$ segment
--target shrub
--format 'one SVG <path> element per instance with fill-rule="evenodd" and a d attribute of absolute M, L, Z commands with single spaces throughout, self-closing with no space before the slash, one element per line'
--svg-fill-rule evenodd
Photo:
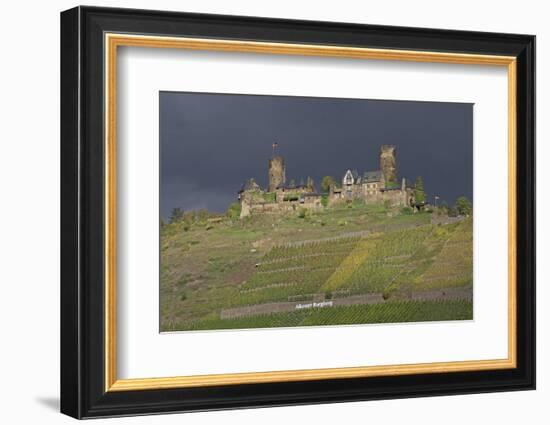
<path fill-rule="evenodd" d="M 185 212 L 183 216 L 183 220 L 188 223 L 191 223 L 195 221 L 195 212 L 193 211 L 188 211 L 190 212 Z"/>
<path fill-rule="evenodd" d="M 413 214 L 413 208 L 408 206 L 404 206 L 403 208 L 402 206 L 401 213 L 404 215 L 409 215 Z"/>
<path fill-rule="evenodd" d="M 448 216 L 449 212 L 449 208 L 448 204 L 444 201 L 442 201 L 436 208 L 435 210 L 437 215 L 440 216 Z"/>
<path fill-rule="evenodd" d="M 178 208 L 173 208 L 170 218 L 170 223 L 173 223 L 178 222 L 183 218 L 184 214 L 183 210 L 181 208 L 177 207 Z"/>
<path fill-rule="evenodd" d="M 241 213 L 241 205 L 239 202 L 235 202 L 230 204 L 228 208 L 226 213 L 229 218 L 233 220 L 239 218 Z"/>
<path fill-rule="evenodd" d="M 325 176 L 322 178 L 321 185 L 321 190 L 324 192 L 329 192 L 331 185 L 335 185 L 335 181 L 333 177 L 329 176 Z"/>
<path fill-rule="evenodd" d="M 438 226 L 435 230 L 434 232 L 434 236 L 437 238 L 442 239 L 447 239 L 449 235 L 449 232 L 447 228 L 442 226 Z"/>
<path fill-rule="evenodd" d="M 423 205 L 424 204 L 426 200 L 424 188 L 423 180 L 421 176 L 417 176 L 414 187 L 414 195 L 416 203 L 419 204 Z"/>
<path fill-rule="evenodd" d="M 310 213 L 306 208 L 300 208 L 298 213 L 298 217 L 302 219 L 309 217 Z"/>
<path fill-rule="evenodd" d="M 328 195 L 322 195 L 321 198 L 321 202 L 322 206 L 326 208 L 328 205 Z"/>
<path fill-rule="evenodd" d="M 456 207 L 453 207 L 448 210 L 448 216 L 451 217 L 457 217 L 459 215 L 458 211 Z"/>
<path fill-rule="evenodd" d="M 472 212 L 472 204 L 466 197 L 462 196 L 457 199 L 455 206 L 455 210 L 456 209 L 459 215 L 466 216 L 470 216 Z"/>
<path fill-rule="evenodd" d="M 269 192 L 268 193 L 264 193 L 263 192 L 262 197 L 265 202 L 271 203 L 275 203 L 276 201 L 276 192 Z"/>
<path fill-rule="evenodd" d="M 207 209 L 200 209 L 197 213 L 197 219 L 200 221 L 206 221 L 210 214 Z"/>

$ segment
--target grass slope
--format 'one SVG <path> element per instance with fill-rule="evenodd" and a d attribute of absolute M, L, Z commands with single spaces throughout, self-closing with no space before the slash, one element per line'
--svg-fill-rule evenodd
<path fill-rule="evenodd" d="M 472 288 L 472 223 L 470 218 L 457 223 L 437 226 L 430 224 L 431 217 L 428 213 L 391 215 L 380 205 L 369 206 L 355 203 L 350 207 L 330 208 L 301 218 L 299 214 L 283 216 L 267 215 L 234 221 L 224 217 L 207 217 L 191 222 L 183 221 L 163 226 L 161 230 L 161 282 L 160 286 L 161 330 L 212 329 L 251 327 L 291 326 L 302 315 L 309 317 L 307 325 L 324 324 L 325 311 L 308 316 L 305 312 L 285 313 L 268 319 L 280 325 L 264 325 L 266 318 L 219 319 L 222 309 L 266 303 L 307 300 L 320 296 L 341 297 L 358 294 L 383 293 L 389 302 L 407 298 L 409 293 L 451 287 Z M 375 323 L 388 321 L 379 306 L 351 306 L 325 309 L 333 312 L 335 323 Z M 420 308 L 412 320 L 441 320 L 431 302 L 425 309 Z M 392 321 L 407 321 L 409 305 L 404 303 Z M 460 319 L 472 314 L 466 310 L 447 317 Z M 362 315 L 355 312 L 362 309 L 366 312 Z M 338 313 L 347 309 L 351 314 Z M 341 317 L 354 317 L 347 321 Z"/>

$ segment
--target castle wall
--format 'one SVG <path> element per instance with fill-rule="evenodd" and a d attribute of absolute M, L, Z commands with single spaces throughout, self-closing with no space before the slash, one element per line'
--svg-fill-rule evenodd
<path fill-rule="evenodd" d="M 342 190 L 342 193 L 332 192 L 329 195 L 329 206 L 332 206 L 344 203 L 349 200 L 362 200 L 369 204 L 385 203 L 386 201 L 390 201 L 390 206 L 406 206 L 410 205 L 410 199 L 412 196 L 412 192 L 410 189 L 402 190 L 376 190 L 372 188 L 364 188 L 363 185 L 355 185 L 350 198 L 349 193 Z"/>
<path fill-rule="evenodd" d="M 365 183 L 361 183 L 361 193 L 364 198 L 367 198 L 372 197 L 377 195 L 382 187 L 383 187 L 381 183 L 382 182 L 369 182 Z"/>
<path fill-rule="evenodd" d="M 323 209 L 322 200 L 322 195 L 309 196 L 299 193 L 301 191 L 289 191 L 277 190 L 276 202 L 269 202 L 261 200 L 253 193 L 244 193 L 241 199 L 241 218 L 260 213 L 263 214 L 277 214 L 297 211 L 301 208 L 309 209 L 314 211 Z M 361 200 L 368 204 L 383 204 L 389 202 L 390 207 L 410 206 L 410 202 L 413 197 L 413 193 L 412 189 L 378 190 L 374 191 L 372 187 L 366 192 L 362 185 L 354 185 L 352 188 L 352 195 L 350 198 L 344 190 L 340 192 L 331 191 L 328 197 L 328 205 L 329 207 L 345 203 L 350 200 Z M 296 195 L 298 199 L 292 200 L 288 200 L 288 195 Z M 286 195 L 287 200 L 284 200 Z"/>
<path fill-rule="evenodd" d="M 408 192 L 400 190 L 389 190 L 381 192 L 381 202 L 386 204 L 389 200 L 390 206 L 408 206 Z"/>
<path fill-rule="evenodd" d="M 302 205 L 303 207 L 311 209 L 321 209 L 323 208 L 321 200 L 321 196 L 306 196 Z"/>
<path fill-rule="evenodd" d="M 241 202 L 241 207 L 240 218 L 243 218 L 251 215 L 251 210 L 249 201 L 243 200 Z"/>
<path fill-rule="evenodd" d="M 323 208 L 319 198 L 319 200 L 305 200 L 304 202 L 296 201 L 286 201 L 282 203 L 271 203 L 263 202 L 251 204 L 247 202 L 244 203 L 241 212 L 241 218 L 244 217 L 257 214 L 276 214 L 296 212 L 303 208 L 310 210 L 319 210 Z"/>
<path fill-rule="evenodd" d="M 277 214 L 297 211 L 302 208 L 313 210 L 321 210 L 323 207 L 321 200 L 321 196 L 299 196 L 297 200 L 285 201 L 280 197 L 288 193 L 281 191 L 277 191 L 277 202 L 272 202 L 260 201 L 251 194 L 245 194 L 241 199 L 241 218 L 260 213 L 263 214 Z"/>

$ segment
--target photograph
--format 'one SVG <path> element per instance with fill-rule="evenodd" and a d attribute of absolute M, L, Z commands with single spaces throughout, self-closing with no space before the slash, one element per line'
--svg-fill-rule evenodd
<path fill-rule="evenodd" d="M 160 332 L 348 325 L 473 320 L 473 138 L 474 104 L 424 101 L 162 91 L 159 95 L 160 179 Z"/>

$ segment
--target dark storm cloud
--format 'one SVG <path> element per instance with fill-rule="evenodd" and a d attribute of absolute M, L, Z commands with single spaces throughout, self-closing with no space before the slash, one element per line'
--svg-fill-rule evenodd
<path fill-rule="evenodd" d="M 398 176 L 413 180 L 417 175 L 422 175 L 430 203 L 435 193 L 450 204 L 463 194 L 472 199 L 473 162 L 472 157 L 473 108 L 471 104 L 426 102 L 362 100 L 346 99 L 160 92 L 161 189 L 161 216 L 168 217 L 172 208 L 179 207 L 185 210 L 204 208 L 214 211 L 224 211 L 230 202 L 235 200 L 240 186 L 251 176 L 264 188 L 267 183 L 267 166 L 274 142 L 278 143 L 277 153 L 285 157 L 287 181 L 294 178 L 298 184 L 302 178 L 313 177 L 317 186 L 324 175 L 331 175 L 340 179 L 348 167 L 362 171 L 379 169 L 379 147 L 383 144 L 392 144 L 397 146 Z"/>

